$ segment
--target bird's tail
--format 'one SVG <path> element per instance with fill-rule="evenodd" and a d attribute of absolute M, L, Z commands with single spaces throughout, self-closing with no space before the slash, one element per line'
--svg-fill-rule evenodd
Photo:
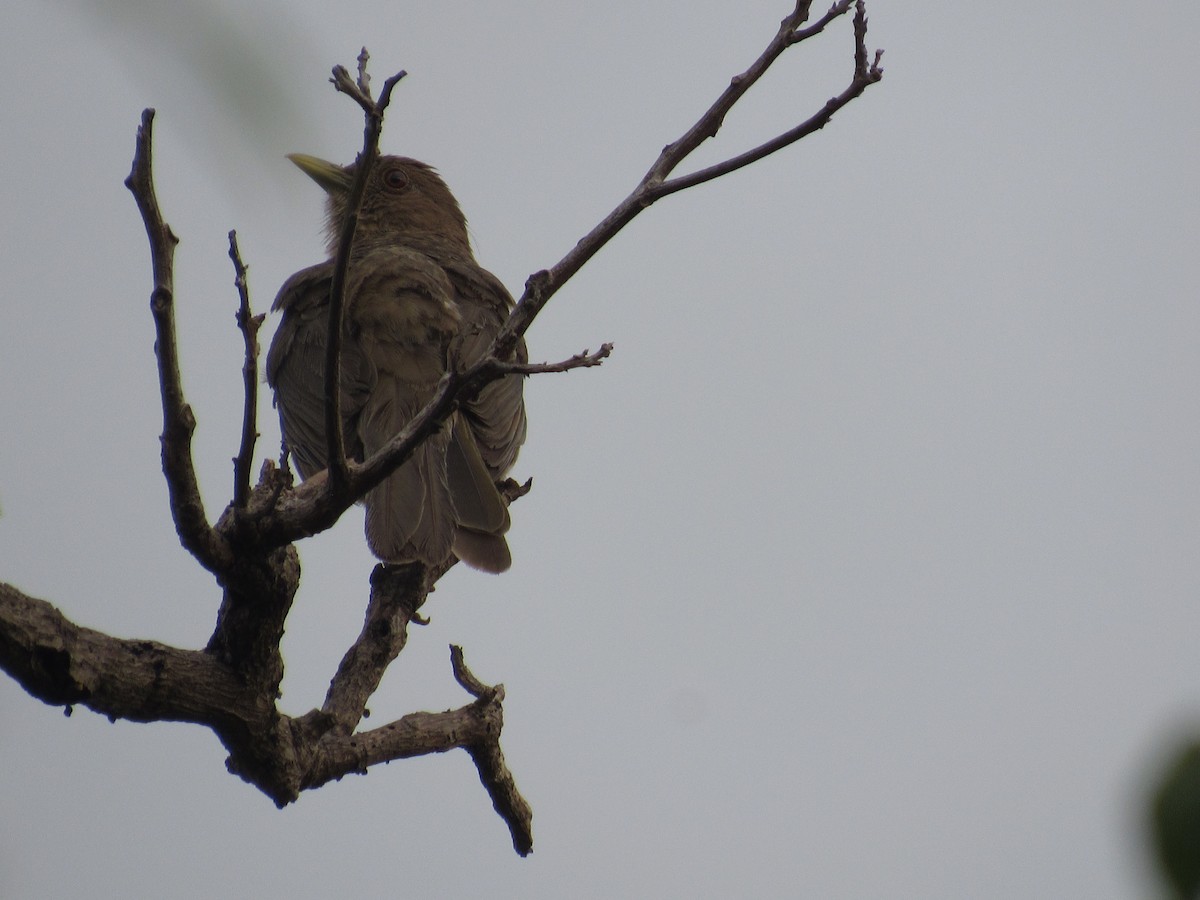
<path fill-rule="evenodd" d="M 413 456 L 366 496 L 366 537 L 372 552 L 381 559 L 393 563 L 420 561 L 432 566 L 443 563 L 453 550 L 455 531 L 454 508 L 447 479 L 446 456 L 450 435 L 448 428 L 444 428 L 417 448 Z M 381 377 L 362 412 L 359 427 L 366 455 L 376 452 L 400 431 L 420 408 L 419 400 L 412 386 L 398 379 Z"/>
<path fill-rule="evenodd" d="M 452 552 L 471 567 L 496 574 L 510 568 L 512 558 L 504 535 L 510 525 L 509 513 L 481 457 L 469 425 L 457 414 L 453 421 L 423 443 L 406 462 L 366 496 L 366 537 L 373 554 L 392 563 L 420 561 L 434 567 L 446 561 Z M 411 385 L 399 379 L 381 377 L 363 410 L 358 426 L 366 455 L 379 451 L 415 414 L 422 403 Z"/>
<path fill-rule="evenodd" d="M 447 476 L 454 505 L 457 525 L 454 542 L 454 552 L 463 561 L 474 568 L 493 573 L 505 572 L 511 566 L 511 555 L 504 535 L 509 528 L 510 520 L 508 509 L 482 459 L 470 427 L 461 415 L 456 415 L 446 455 Z"/>

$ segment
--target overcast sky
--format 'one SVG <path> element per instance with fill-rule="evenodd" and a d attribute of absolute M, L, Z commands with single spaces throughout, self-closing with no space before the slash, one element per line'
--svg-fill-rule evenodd
<path fill-rule="evenodd" d="M 306 795 L 285 811 L 225 771 L 220 742 L 198 726 L 112 723 L 80 707 L 69 719 L 0 678 L 0 893 L 5 897 L 501 897 L 1123 898 L 1155 895 L 1139 832 L 1144 785 L 1179 739 L 1200 726 L 1200 407 L 1198 5 L 1192 0 L 979 4 L 871 2 L 869 45 L 886 48 L 884 80 L 812 138 L 729 178 L 664 200 L 632 224 L 556 297 L 528 336 L 533 358 L 555 360 L 611 340 L 617 349 L 604 367 L 529 382 L 529 439 L 514 474 L 535 487 L 513 510 L 513 570 L 497 578 L 459 569 L 444 579 L 372 704 L 372 723 L 468 701 L 451 677 L 446 645 L 460 643 L 478 677 L 507 686 L 504 752 L 534 812 L 535 853 L 519 860 L 465 753 L 395 763 Z M 296 150 L 349 162 L 362 138 L 359 112 L 326 79 L 368 44 L 377 81 L 402 67 L 383 147 L 436 164 L 468 213 L 479 259 L 518 294 L 527 274 L 554 263 L 626 194 L 650 164 L 758 54 L 790 7 L 788 0 L 552 2 L 89 2 L 14 5 L 0 17 L 2 251 L 8 285 L 0 316 L 0 579 L 54 603 L 80 625 L 194 648 L 205 643 L 220 599 L 215 583 L 177 546 L 159 466 L 159 422 L 146 238 L 124 180 L 142 107 L 156 106 L 156 177 L 163 211 L 180 237 L 175 280 L 184 383 L 199 420 L 194 450 L 210 515 L 228 502 L 241 412 L 240 354 L 226 232 L 237 227 L 259 311 L 290 272 L 322 259 L 320 191 L 283 157 Z M 287 627 L 284 709 L 297 715 L 319 704 L 337 661 L 360 627 L 371 566 L 359 512 L 300 547 L 305 579 Z M 697 166 L 783 131 L 846 86 L 852 46 L 847 21 L 782 63 L 738 108 Z M 278 427 L 264 398 L 260 455 L 277 454 Z"/>

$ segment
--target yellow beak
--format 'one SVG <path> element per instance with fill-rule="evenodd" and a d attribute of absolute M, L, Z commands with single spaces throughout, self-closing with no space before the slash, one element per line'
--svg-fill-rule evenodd
<path fill-rule="evenodd" d="M 329 194 L 344 194 L 349 191 L 353 176 L 344 168 L 338 165 L 316 157 L 304 154 L 290 154 L 286 157 L 290 160 Z"/>

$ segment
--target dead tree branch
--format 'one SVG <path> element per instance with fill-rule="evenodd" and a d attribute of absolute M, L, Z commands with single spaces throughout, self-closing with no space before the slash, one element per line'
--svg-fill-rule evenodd
<path fill-rule="evenodd" d="M 402 650 L 432 586 L 451 566 L 377 566 L 362 630 L 339 664 L 322 706 L 296 718 L 280 713 L 277 704 L 284 667 L 279 645 L 301 576 L 294 542 L 329 528 L 350 505 L 392 472 L 451 417 L 459 403 L 503 376 L 564 372 L 598 365 L 611 354 L 611 343 L 556 363 L 526 363 L 514 359 L 514 347 L 555 292 L 641 211 L 663 197 L 735 171 L 824 127 L 835 114 L 882 77 L 879 52 L 868 54 L 863 0 L 837 0 L 823 16 L 808 25 L 811 0 L 799 0 L 762 53 L 679 139 L 666 146 L 631 194 L 554 266 L 530 276 L 524 294 L 487 353 L 463 368 L 451 367 L 424 408 L 384 448 L 360 464 L 347 461 L 340 423 L 340 375 L 345 282 L 359 209 L 390 98 L 403 72 L 386 80 L 377 100 L 372 97 L 365 49 L 359 57 L 356 79 L 340 66 L 333 69 L 333 86 L 356 101 L 364 113 L 364 139 L 335 260 L 326 358 L 325 411 L 329 474 L 293 487 L 290 475 L 267 460 L 256 486 L 249 485 L 257 431 L 257 331 L 263 317 L 251 314 L 245 268 L 233 232 L 229 241 L 239 295 L 237 319 L 245 347 L 243 420 L 232 499 L 215 525 L 209 523 L 199 491 L 190 447 L 196 421 L 184 395 L 174 323 L 173 252 L 177 239 L 162 216 L 154 191 L 151 150 L 153 109 L 143 113 L 128 185 L 141 212 L 150 245 L 153 280 L 151 299 L 163 416 L 162 457 L 173 521 L 184 547 L 216 577 L 224 592 L 216 626 L 204 650 L 185 650 L 150 641 L 119 639 L 75 624 L 49 603 L 0 583 L 0 666 L 34 696 L 52 705 L 84 706 L 114 719 L 188 721 L 213 729 L 229 752 L 228 768 L 283 806 L 309 790 L 381 762 L 459 748 L 468 752 L 497 811 L 509 827 L 514 847 L 522 856 L 532 850 L 531 809 L 519 792 L 501 751 L 504 687 L 486 685 L 467 669 L 460 648 L 452 647 L 451 672 L 473 701 L 455 711 L 411 713 L 379 728 L 359 731 L 368 704 L 387 668 Z M 785 50 L 821 34 L 853 9 L 854 67 L 848 86 L 809 117 L 765 143 L 691 174 L 671 175 L 703 142 L 716 135 L 729 111 Z M 509 480 L 499 487 L 511 502 L 530 488 Z"/>
<path fill-rule="evenodd" d="M 586 368 L 598 366 L 611 355 L 613 344 L 606 342 L 594 353 L 586 350 L 558 363 L 519 363 L 508 361 L 497 361 L 496 365 L 503 374 L 514 374 L 529 375 L 567 372 L 579 368 Z"/>
<path fill-rule="evenodd" d="M 387 667 L 399 654 L 406 644 L 408 624 L 415 618 L 428 592 L 427 574 L 421 565 L 389 566 L 378 565 L 372 573 L 370 598 L 361 634 L 345 654 L 331 683 L 321 712 L 331 717 L 338 728 L 349 734 L 358 726 L 369 699 L 377 688 Z"/>
<path fill-rule="evenodd" d="M 344 322 L 345 286 L 350 256 L 362 201 L 378 151 L 384 116 L 394 87 L 406 74 L 403 70 L 387 79 L 378 101 L 372 99 L 366 67 L 369 57 L 365 46 L 358 57 L 358 81 L 351 81 L 346 69 L 340 65 L 334 67 L 331 79 L 336 89 L 350 96 L 363 108 L 365 121 L 363 147 L 348 197 L 346 213 L 335 258 L 330 295 L 328 331 L 325 366 L 325 425 L 330 494 L 346 493 L 348 478 L 344 439 L 341 424 L 341 347 Z"/>
<path fill-rule="evenodd" d="M 798 0 L 795 10 L 782 21 L 776 34 L 750 68 L 732 78 L 729 85 L 713 104 L 681 138 L 667 145 L 630 195 L 552 267 L 532 274 L 506 325 L 493 343 L 492 353 L 505 359 L 551 297 L 593 256 L 643 210 L 665 196 L 724 175 L 775 152 L 824 127 L 834 114 L 882 78 L 881 51 L 876 51 L 874 65 L 866 65 L 866 17 L 864 0 L 839 0 L 809 30 L 801 27 L 808 19 L 813 0 Z M 822 32 L 828 24 L 854 7 L 854 68 L 848 87 L 810 118 L 763 145 L 698 172 L 667 181 L 669 175 L 706 140 L 716 136 L 729 110 L 765 73 L 786 49 Z"/>
<path fill-rule="evenodd" d="M 251 313 L 246 267 L 241 257 L 237 241 L 236 230 L 229 232 L 229 254 L 235 270 L 235 284 L 239 297 L 239 305 L 236 315 L 237 325 L 242 334 L 244 343 L 243 382 L 244 393 L 242 435 L 238 453 L 234 460 L 235 470 L 233 504 L 240 509 L 246 505 L 250 492 L 250 475 L 253 464 L 254 449 L 258 435 L 257 426 L 258 362 L 259 349 L 257 335 L 265 317 L 262 313 L 256 316 Z"/>
<path fill-rule="evenodd" d="M 125 184 L 133 193 L 146 228 L 151 252 L 153 283 L 151 309 L 156 331 L 155 351 L 158 365 L 164 424 L 161 438 L 163 470 L 167 481 L 172 515 L 182 543 L 205 568 L 215 572 L 232 564 L 233 554 L 227 543 L 210 527 L 199 491 L 191 453 L 191 440 L 196 424 L 195 416 L 184 398 L 176 338 L 174 315 L 173 258 L 178 239 L 162 216 L 154 189 L 152 174 L 152 132 L 154 109 L 146 109 L 138 131 L 133 165 Z"/>

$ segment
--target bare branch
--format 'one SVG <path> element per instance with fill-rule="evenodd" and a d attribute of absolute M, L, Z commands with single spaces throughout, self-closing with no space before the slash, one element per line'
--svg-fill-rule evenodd
<path fill-rule="evenodd" d="M 262 314 L 255 316 L 251 312 L 246 267 L 241 257 L 237 242 L 236 231 L 230 230 L 229 235 L 229 254 L 235 270 L 235 283 L 239 296 L 239 305 L 236 315 L 236 320 L 243 337 L 245 353 L 242 371 L 243 376 L 244 396 L 242 433 L 238 454 L 234 461 L 235 471 L 233 501 L 238 508 L 244 507 L 248 501 L 250 490 L 250 473 L 252 469 L 255 443 L 258 436 L 257 429 L 258 358 L 259 352 L 257 333 L 266 316 Z"/>
<path fill-rule="evenodd" d="M 721 176 L 763 158 L 823 127 L 837 111 L 883 77 L 877 52 L 874 65 L 866 65 L 866 16 L 862 0 L 855 2 L 855 70 L 849 87 L 808 120 L 754 149 L 696 173 L 668 181 L 669 174 L 700 145 L 717 134 L 727 113 L 787 48 L 823 31 L 828 24 L 851 9 L 851 0 L 837 0 L 827 13 L 808 29 L 801 29 L 809 14 L 812 0 L 798 0 L 794 11 L 781 22 L 778 31 L 751 66 L 733 79 L 709 109 L 677 140 L 667 145 L 631 194 L 581 240 L 552 268 L 536 272 L 527 280 L 526 289 L 491 348 L 496 358 L 509 359 L 517 342 L 556 291 L 625 226 L 642 211 L 664 196 Z"/>
<path fill-rule="evenodd" d="M 154 285 L 151 297 L 151 308 L 156 330 L 155 352 L 157 356 L 163 415 L 162 456 L 172 515 L 182 544 L 206 568 L 214 572 L 224 571 L 232 562 L 232 553 L 227 543 L 211 527 L 206 516 L 191 456 L 191 439 L 197 422 L 184 396 L 175 334 L 173 284 L 173 252 L 178 240 L 162 216 L 155 193 L 152 174 L 152 132 L 154 109 L 145 109 L 142 114 L 132 168 L 125 184 L 132 192 L 144 222 L 150 244 Z"/>
<path fill-rule="evenodd" d="M 452 671 L 457 682 L 468 693 L 477 699 L 491 698 L 498 690 L 503 691 L 502 686 L 492 687 L 485 684 L 476 677 L 466 665 L 462 646 L 451 644 L 450 648 Z"/>
<path fill-rule="evenodd" d="M 793 44 L 799 43 L 820 33 L 834 20 L 847 12 L 854 5 L 854 0 L 837 0 L 827 12 L 816 22 L 806 28 L 801 28 L 797 26 L 807 19 L 807 11 L 811 6 L 811 2 L 805 4 L 805 13 L 803 18 L 796 22 L 796 26 L 789 36 L 788 43 Z M 792 14 L 794 20 L 797 14 Z"/>
<path fill-rule="evenodd" d="M 330 732 L 313 747 L 314 757 L 297 788 L 311 790 L 349 774 L 363 774 L 372 765 L 457 749 L 466 749 L 470 742 L 482 740 L 493 725 L 499 704 L 482 710 L 476 702 L 463 707 L 438 713 L 424 712 L 410 713 L 384 726 L 351 735 Z"/>
<path fill-rule="evenodd" d="M 865 49 L 866 21 L 863 0 L 838 0 L 818 22 L 806 29 L 795 30 L 795 16 L 785 19 L 778 34 L 766 53 L 747 71 L 734 79 L 729 90 L 701 120 L 703 127 L 688 132 L 692 139 L 707 132 L 709 125 L 714 126 L 710 136 L 714 136 L 727 110 L 756 81 L 765 73 L 767 66 L 785 49 L 822 32 L 828 24 L 854 7 L 855 69 L 850 85 L 842 93 L 828 101 L 820 111 L 805 121 L 757 147 L 699 171 L 657 184 L 647 183 L 655 200 L 672 193 L 710 181 L 750 164 L 787 146 L 824 127 L 837 111 L 862 94 L 866 88 L 882 78 L 882 71 L 877 64 L 868 68 Z M 805 4 L 803 13 L 806 18 L 809 4 Z M 685 148 L 690 141 L 686 140 L 680 142 Z"/>
<path fill-rule="evenodd" d="M 511 834 L 514 848 L 519 855 L 526 856 L 532 851 L 532 809 L 516 787 L 515 781 L 505 762 L 498 740 L 503 717 L 498 716 L 491 740 L 468 744 L 467 750 L 475 764 L 482 784 L 492 800 L 494 809 L 507 824 Z M 499 701 L 504 698 L 501 690 L 494 699 L 495 710 L 500 713 Z"/>
<path fill-rule="evenodd" d="M 487 731 L 484 736 L 467 744 L 467 749 L 477 768 L 481 782 L 492 799 L 494 808 L 509 826 L 514 848 L 523 857 L 532 851 L 532 810 L 517 788 L 514 780 L 505 762 L 499 743 L 499 736 L 503 723 L 500 705 L 504 698 L 504 685 L 489 686 L 480 681 L 466 666 L 462 647 L 451 644 L 451 662 L 455 679 L 468 693 L 477 698 L 477 705 L 487 709 L 494 704 L 496 712 L 495 728 Z"/>
<path fill-rule="evenodd" d="M 878 80 L 882 73 L 877 64 L 880 55 L 876 54 L 876 64 L 868 69 L 868 77 L 855 79 L 847 89 L 837 96 L 830 99 L 820 111 L 801 124 L 750 150 L 698 171 L 664 182 L 654 192 L 656 198 L 710 181 L 749 165 L 825 127 L 837 111 L 862 94 L 866 87 Z"/>
<path fill-rule="evenodd" d="M 369 78 L 365 73 L 365 67 L 368 56 L 365 46 L 358 57 L 359 70 L 358 79 L 352 79 L 344 66 L 338 65 L 333 66 L 330 80 L 337 90 L 348 95 L 357 102 L 367 115 L 371 115 L 374 110 L 374 103 L 369 90 Z"/>
<path fill-rule="evenodd" d="M 562 372 L 599 365 L 612 352 L 612 344 L 607 343 L 594 353 L 578 354 L 563 362 L 535 364 L 502 361 L 487 355 L 463 372 L 450 372 L 444 375 L 427 404 L 388 443 L 361 464 L 348 464 L 345 488 L 341 491 L 329 490 L 323 478 L 310 479 L 280 500 L 272 515 L 259 522 L 259 539 L 269 546 L 278 546 L 324 530 L 332 526 L 346 509 L 406 461 L 421 443 L 437 431 L 453 412 L 462 398 L 474 394 L 489 383 L 509 374 L 536 374 Z"/>
<path fill-rule="evenodd" d="M 868 55 L 865 43 L 867 31 L 867 20 L 865 4 L 865 0 L 856 0 L 853 24 L 855 37 L 855 73 L 856 79 L 861 78 L 877 81 L 882 78 L 882 70 L 878 67 L 882 54 L 882 50 L 876 50 L 874 66 L 868 67 Z"/>
<path fill-rule="evenodd" d="M 387 668 L 403 649 L 407 639 L 407 627 L 426 598 L 430 583 L 425 568 L 419 564 L 391 566 L 379 564 L 373 571 L 371 577 L 371 594 L 361 634 L 344 656 L 331 682 L 322 711 L 332 717 L 338 728 L 349 735 L 357 726 L 369 699 L 377 688 Z"/>
<path fill-rule="evenodd" d="M 601 364 L 612 352 L 611 343 L 555 363 L 527 363 L 515 358 L 518 341 L 554 293 L 637 214 L 664 196 L 724 175 L 780 149 L 823 127 L 835 113 L 882 77 L 878 51 L 869 62 L 864 0 L 836 0 L 825 15 L 807 26 L 812 0 L 798 0 L 765 50 L 676 142 L 667 145 L 632 193 L 552 268 L 530 276 L 523 296 L 487 353 L 465 368 L 450 367 L 424 408 L 384 448 L 359 465 L 346 460 L 341 424 L 340 377 L 346 278 L 362 196 L 378 151 L 382 120 L 402 71 L 386 80 L 377 101 L 372 97 L 366 49 L 359 55 L 356 78 L 339 65 L 330 80 L 364 111 L 364 136 L 333 268 L 324 390 L 329 476 L 315 476 L 293 490 L 290 475 L 267 463 L 253 489 L 249 473 L 256 440 L 258 332 L 263 316 L 254 316 L 235 232 L 228 235 L 239 298 L 237 319 L 245 347 L 243 420 L 231 503 L 215 527 L 208 524 L 190 455 L 195 420 L 182 389 L 173 312 L 173 251 L 177 239 L 163 218 L 155 197 L 151 163 L 152 110 L 144 111 L 128 186 L 134 195 L 149 235 L 154 283 L 151 299 L 163 410 L 163 468 L 180 542 L 217 577 L 225 593 L 214 632 L 203 651 L 184 650 L 148 641 L 121 640 L 76 625 L 48 604 L 0 583 L 0 666 L 47 703 L 80 704 L 116 719 L 193 721 L 211 727 L 229 751 L 228 767 L 283 806 L 304 791 L 387 760 L 459 748 L 467 750 L 520 855 L 532 851 L 531 812 L 505 763 L 498 740 L 503 727 L 504 685 L 488 686 L 468 670 L 459 647 L 451 647 L 452 674 L 474 701 L 455 711 L 410 714 L 380 728 L 356 732 L 386 669 L 402 649 L 432 585 L 454 564 L 376 567 L 363 628 L 332 679 L 322 708 L 297 718 L 281 714 L 276 704 L 284 668 L 279 646 L 301 573 L 293 541 L 329 527 L 351 503 L 386 478 L 465 401 L 502 376 L 564 372 Z M 853 8 L 854 72 L 850 85 L 812 116 L 764 144 L 689 175 L 670 176 L 700 144 L 717 134 L 729 110 L 787 48 L 822 33 Z M 497 487 L 510 503 L 531 489 L 510 479 Z"/>
<path fill-rule="evenodd" d="M 32 695 L 51 705 L 83 705 L 106 716 L 144 722 L 165 720 L 204 723 L 233 718 L 231 702 L 241 690 L 233 674 L 202 652 L 183 650 L 153 641 L 120 639 L 75 624 L 48 602 L 25 595 L 12 586 L 0 583 L 0 667 L 14 678 Z"/>
<path fill-rule="evenodd" d="M 368 54 L 364 47 L 358 59 L 359 73 L 357 82 L 351 81 L 347 70 L 341 66 L 334 66 L 331 80 L 337 89 L 355 99 L 363 109 L 365 121 L 363 144 L 349 193 L 331 279 L 328 332 L 325 365 L 325 428 L 327 444 L 328 490 L 334 497 L 345 493 L 347 486 L 347 463 L 341 417 L 341 382 L 342 332 L 344 325 L 345 283 L 361 203 L 378 151 L 384 115 L 394 87 L 406 74 L 403 70 L 387 80 L 378 102 L 373 101 L 369 92 L 369 78 L 366 73 Z"/>
<path fill-rule="evenodd" d="M 503 726 L 502 689 L 496 687 L 486 696 L 464 707 L 440 713 L 419 712 L 409 714 L 385 726 L 351 736 L 329 737 L 318 745 L 315 758 L 299 787 L 310 790 L 350 773 L 364 773 L 369 766 L 394 760 L 462 748 L 470 755 L 495 809 L 508 826 L 514 848 L 523 857 L 532 851 L 532 810 L 518 790 L 501 752 L 498 739 Z"/>
<path fill-rule="evenodd" d="M 370 85 L 370 78 L 368 71 L 369 54 L 365 46 L 361 48 L 359 56 L 357 58 L 357 78 L 356 83 L 358 88 L 366 97 L 370 98 L 371 94 Z"/>
<path fill-rule="evenodd" d="M 610 356 L 614 345 L 606 341 L 595 354 L 586 350 L 558 363 L 521 363 L 497 360 L 496 365 L 498 371 L 504 374 L 513 374 L 526 375 L 567 372 L 575 369 L 601 366 L 604 359 Z"/>
<path fill-rule="evenodd" d="M 0 582 L 0 666 L 34 696 L 52 705 L 82 705 L 102 715 L 136 721 L 181 721 L 205 725 L 217 733 L 230 754 L 227 767 L 256 786 L 282 806 L 297 799 L 300 792 L 381 762 L 461 748 L 473 757 L 495 806 L 509 825 L 518 852 L 529 853 L 531 813 L 504 766 L 497 741 L 502 729 L 503 688 L 483 688 L 484 696 L 459 709 L 441 713 L 415 713 L 368 732 L 351 735 L 324 713 L 313 713 L 298 719 L 279 714 L 274 703 L 207 652 L 180 649 L 152 641 L 119 639 L 75 624 L 51 605 Z"/>
<path fill-rule="evenodd" d="M 339 491 L 329 489 L 324 477 L 311 478 L 282 498 L 271 515 L 263 517 L 256 523 L 258 538 L 266 546 L 279 546 L 322 531 L 332 526 L 346 509 L 404 463 L 421 444 L 439 429 L 454 411 L 462 398 L 473 395 L 489 383 L 510 374 L 536 374 L 561 372 L 600 365 L 611 353 L 614 345 L 607 343 L 594 353 L 585 352 L 558 363 L 522 363 L 485 356 L 463 372 L 449 372 L 443 376 L 427 404 L 384 446 L 361 464 L 348 464 L 345 488 Z"/>

